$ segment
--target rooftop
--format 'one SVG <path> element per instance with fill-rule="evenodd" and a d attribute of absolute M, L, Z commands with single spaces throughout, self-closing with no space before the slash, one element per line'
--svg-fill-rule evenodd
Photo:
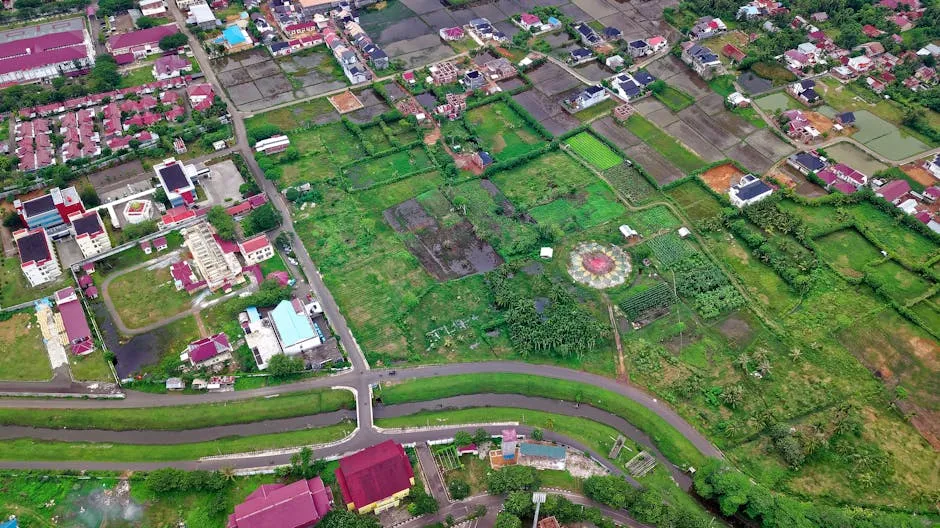
<path fill-rule="evenodd" d="M 410 488 L 413 472 L 410 462 L 401 445 L 391 439 L 349 456 L 340 459 L 336 475 L 344 497 L 347 503 L 353 503 L 358 507 L 365 506 L 389 497 L 398 492 Z"/>
<path fill-rule="evenodd" d="M 76 236 L 84 235 L 85 234 L 92 235 L 104 231 L 97 212 L 88 212 L 78 218 L 73 218 L 72 223 Z"/>
<path fill-rule="evenodd" d="M 270 313 L 270 317 L 274 324 L 284 347 L 288 347 L 315 337 L 317 335 L 310 320 L 302 310 L 299 314 L 290 300 L 282 300 Z"/>
<path fill-rule="evenodd" d="M 228 521 L 227 528 L 306 528 L 314 525 L 329 511 L 332 495 L 319 476 L 313 479 L 297 481 L 289 485 L 279 484 L 264 484 L 248 496 L 244 502 L 236 506 Z"/>
<path fill-rule="evenodd" d="M 17 248 L 20 254 L 20 258 L 23 263 L 34 261 L 37 262 L 42 262 L 50 259 L 51 255 L 46 236 L 45 230 L 40 228 L 33 231 L 26 235 L 16 239 Z"/>

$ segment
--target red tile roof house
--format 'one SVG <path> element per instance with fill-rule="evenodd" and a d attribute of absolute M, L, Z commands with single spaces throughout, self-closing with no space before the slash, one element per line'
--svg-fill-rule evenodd
<path fill-rule="evenodd" d="M 316 526 L 331 508 L 333 499 L 331 489 L 326 487 L 320 477 L 308 480 L 301 480 L 288 485 L 280 484 L 264 484 L 247 496 L 244 502 L 235 506 L 234 513 L 230 515 L 226 528 L 310 528 Z"/>
<path fill-rule="evenodd" d="M 264 232 L 254 237 L 238 243 L 238 247 L 247 265 L 257 264 L 274 256 L 274 250 L 267 237 Z"/>
<path fill-rule="evenodd" d="M 56 302 L 69 345 L 73 354 L 84 355 L 92 352 L 95 347 L 82 305 L 73 287 L 67 287 L 55 293 Z"/>
<path fill-rule="evenodd" d="M 522 29 L 526 30 L 530 30 L 534 27 L 538 27 L 541 26 L 541 21 L 539 17 L 535 15 L 528 13 L 523 13 L 519 18 L 518 24 Z"/>
<path fill-rule="evenodd" d="M 192 63 L 179 55 L 160 56 L 155 62 L 152 70 L 155 78 L 161 80 L 180 76 L 184 72 L 192 71 Z"/>
<path fill-rule="evenodd" d="M 867 24 L 863 26 L 862 31 L 864 34 L 870 38 L 876 38 L 885 33 L 871 24 Z"/>
<path fill-rule="evenodd" d="M 190 366 L 198 369 L 207 368 L 232 360 L 232 348 L 225 333 L 219 333 L 212 336 L 194 341 L 188 345 L 187 351 L 182 354 L 180 359 L 184 362 L 189 362 Z"/>
<path fill-rule="evenodd" d="M 138 59 L 163 51 L 159 48 L 159 41 L 164 37 L 178 33 L 179 29 L 175 23 L 174 23 L 126 33 L 113 36 L 108 39 L 106 46 L 107 50 L 113 55 L 131 53 Z"/>
<path fill-rule="evenodd" d="M 191 267 L 187 261 L 179 261 L 171 264 L 171 273 L 177 290 L 185 290 L 190 294 L 206 286 L 206 281 L 198 279 Z"/>
<path fill-rule="evenodd" d="M 902 197 L 908 193 L 911 189 L 909 184 L 906 180 L 898 179 L 887 183 L 875 192 L 876 195 L 895 205 L 900 203 Z"/>
<path fill-rule="evenodd" d="M 413 471 L 410 461 L 402 446 L 392 440 L 388 440 L 341 459 L 335 474 L 348 510 L 360 513 L 379 512 L 398 505 L 401 499 L 407 496 L 415 482 Z"/>
<path fill-rule="evenodd" d="M 214 91 L 211 85 L 207 83 L 202 83 L 187 86 L 187 93 L 193 110 L 200 111 L 208 109 L 211 105 L 215 96 Z"/>

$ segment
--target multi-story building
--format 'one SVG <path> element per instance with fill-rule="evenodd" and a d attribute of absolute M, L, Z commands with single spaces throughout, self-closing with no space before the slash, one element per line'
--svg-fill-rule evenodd
<path fill-rule="evenodd" d="M 74 18 L 7 30 L 0 33 L 0 85 L 38 82 L 70 74 L 89 70 L 95 64 L 95 46 L 81 18 Z"/>
<path fill-rule="evenodd" d="M 63 274 L 56 256 L 54 246 L 44 228 L 39 227 L 34 229 L 21 229 L 13 233 L 14 240 L 17 246 L 21 262 L 21 269 L 30 285 L 34 287 L 56 280 Z"/>
<path fill-rule="evenodd" d="M 108 250 L 112 248 L 112 244 L 108 234 L 102 223 L 97 210 L 84 213 L 77 213 L 70 215 L 69 220 L 71 224 L 72 233 L 84 257 L 88 258 Z"/>
<path fill-rule="evenodd" d="M 46 195 L 24 201 L 18 199 L 13 202 L 14 207 L 26 226 L 31 229 L 41 227 L 48 229 L 52 236 L 62 236 L 68 231 L 68 227 L 60 227 L 68 223 L 70 215 L 85 213 L 85 208 L 74 186 L 63 189 L 57 188 L 50 189 Z"/>
<path fill-rule="evenodd" d="M 173 207 L 191 204 L 195 201 L 195 187 L 192 181 L 192 177 L 196 171 L 193 165 L 185 165 L 173 158 L 169 158 L 153 166 L 153 167 L 161 186 Z"/>
<path fill-rule="evenodd" d="M 55 293 L 56 304 L 59 310 L 58 318 L 61 323 L 62 334 L 60 334 L 63 345 L 69 347 L 73 354 L 84 355 L 92 352 L 95 346 L 83 307 L 73 287 L 67 287 Z"/>
<path fill-rule="evenodd" d="M 274 256 L 274 249 L 272 245 L 269 241 L 266 235 L 262 233 L 254 237 L 238 243 L 238 247 L 247 265 L 257 264 Z"/>
<path fill-rule="evenodd" d="M 698 44 L 688 42 L 683 45 L 683 50 L 681 56 L 682 60 L 687 64 L 701 77 L 706 80 L 709 80 L 723 71 L 721 63 L 717 55 L 708 48 Z"/>
<path fill-rule="evenodd" d="M 765 183 L 757 177 L 751 174 L 747 174 L 742 176 L 737 184 L 732 185 L 729 191 L 729 198 L 733 205 L 739 208 L 755 203 L 768 197 L 772 194 L 773 188 Z"/>
<path fill-rule="evenodd" d="M 183 230 L 184 243 L 193 256 L 193 261 L 200 275 L 210 290 L 229 287 L 234 284 L 242 270 L 234 251 L 226 254 L 213 235 L 210 225 L 206 222 L 200 222 Z"/>

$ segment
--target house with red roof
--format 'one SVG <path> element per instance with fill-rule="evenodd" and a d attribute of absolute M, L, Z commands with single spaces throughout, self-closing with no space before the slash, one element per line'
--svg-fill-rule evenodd
<path fill-rule="evenodd" d="M 744 52 L 732 44 L 728 43 L 721 49 L 721 53 L 733 61 L 737 62 L 741 62 L 746 56 Z"/>
<path fill-rule="evenodd" d="M 81 18 L 73 18 L 0 31 L 0 85 L 38 82 L 66 75 L 73 75 L 87 72 L 95 63 L 95 46 Z"/>
<path fill-rule="evenodd" d="M 225 210 L 228 215 L 238 218 L 251 211 L 252 208 L 249 202 L 247 200 L 239 203 L 235 205 L 229 207 Z"/>
<path fill-rule="evenodd" d="M 360 513 L 379 512 L 398 505 L 402 499 L 408 495 L 415 482 L 413 470 L 409 459 L 402 446 L 391 439 L 340 459 L 338 468 L 335 474 L 348 510 Z"/>
<path fill-rule="evenodd" d="M 862 31 L 864 34 L 870 38 L 876 38 L 885 33 L 871 24 L 867 24 L 863 26 Z"/>
<path fill-rule="evenodd" d="M 542 24 L 542 23 L 539 17 L 533 14 L 529 13 L 524 13 L 520 15 L 517 25 L 523 29 L 523 30 L 530 31 L 534 28 L 539 28 Z"/>
<path fill-rule="evenodd" d="M 244 502 L 235 506 L 234 513 L 229 516 L 226 528 L 311 528 L 317 525 L 332 507 L 333 497 L 330 488 L 325 486 L 320 476 L 313 479 L 302 480 L 289 484 L 264 484 L 247 496 Z"/>
<path fill-rule="evenodd" d="M 907 16 L 903 15 L 894 15 L 887 19 L 897 25 L 901 32 L 907 31 L 913 28 L 913 23 Z"/>
<path fill-rule="evenodd" d="M 162 80 L 179 76 L 186 72 L 192 71 L 192 63 L 179 55 L 160 56 L 155 62 L 152 70 L 154 77 L 158 80 Z"/>
<path fill-rule="evenodd" d="M 933 203 L 940 199 L 940 187 L 935 185 L 924 190 L 923 193 L 924 200 L 930 203 Z"/>
<path fill-rule="evenodd" d="M 274 256 L 274 249 L 264 232 L 260 234 L 244 241 L 238 243 L 238 248 L 242 255 L 247 265 L 257 264 Z"/>
<path fill-rule="evenodd" d="M 178 27 L 175 23 L 172 23 L 134 31 L 113 36 L 108 39 L 106 45 L 107 50 L 113 55 L 131 53 L 137 59 L 161 52 L 159 45 L 160 40 L 165 37 L 180 32 Z"/>
<path fill-rule="evenodd" d="M 185 206 L 181 205 L 170 209 L 161 217 L 160 224 L 161 229 L 169 228 L 196 217 L 196 213 Z"/>
<path fill-rule="evenodd" d="M 199 369 L 208 368 L 232 360 L 232 348 L 227 337 L 224 333 L 219 333 L 209 337 L 203 338 L 192 342 L 187 346 L 187 350 L 181 355 L 180 360 L 189 363 L 191 367 Z"/>
<path fill-rule="evenodd" d="M 909 183 L 903 179 L 897 179 L 887 183 L 875 191 L 876 196 L 878 196 L 895 205 L 899 204 L 901 200 L 911 189 Z"/>
<path fill-rule="evenodd" d="M 188 262 L 184 260 L 173 263 L 170 268 L 171 276 L 174 280 L 175 287 L 179 291 L 184 290 L 190 294 L 203 288 L 207 285 L 206 281 L 198 278 Z"/>
<path fill-rule="evenodd" d="M 61 321 L 61 326 L 64 330 L 63 345 L 70 347 L 73 354 L 84 355 L 92 352 L 95 347 L 89 326 L 81 303 L 73 287 L 68 287 L 55 292 L 55 299 L 59 312 L 58 317 Z"/>
<path fill-rule="evenodd" d="M 202 111 L 208 109 L 214 100 L 215 96 L 214 91 L 211 84 L 205 83 L 200 83 L 187 86 L 187 94 L 193 110 L 198 111 Z"/>

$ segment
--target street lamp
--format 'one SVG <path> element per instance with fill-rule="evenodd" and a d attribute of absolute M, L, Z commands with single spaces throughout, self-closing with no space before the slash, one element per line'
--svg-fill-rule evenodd
<path fill-rule="evenodd" d="M 533 523 L 532 528 L 536 528 L 538 523 L 539 513 L 541 504 L 545 502 L 547 497 L 546 493 L 542 492 L 534 492 L 532 496 L 532 500 L 535 505 L 535 511 Z"/>

